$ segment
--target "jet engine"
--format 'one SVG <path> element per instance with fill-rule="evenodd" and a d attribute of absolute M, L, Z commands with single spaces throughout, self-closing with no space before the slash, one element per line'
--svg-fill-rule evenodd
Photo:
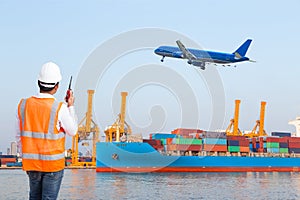
<path fill-rule="evenodd" d="M 204 70 L 205 68 L 205 64 L 206 66 L 205 62 L 201 61 L 193 60 L 190 61 L 190 59 L 187 63 L 194 66 L 199 67 Z"/>
<path fill-rule="evenodd" d="M 173 57 L 178 58 L 183 58 L 183 53 L 180 51 L 175 51 L 177 52 L 173 52 L 172 55 Z"/>

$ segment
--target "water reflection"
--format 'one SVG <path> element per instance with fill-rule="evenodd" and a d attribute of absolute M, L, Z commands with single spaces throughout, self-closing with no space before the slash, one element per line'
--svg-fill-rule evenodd
<path fill-rule="evenodd" d="M 65 170 L 65 173 L 60 192 L 60 199 L 94 199 L 97 195 L 96 181 L 95 170 L 87 169 L 72 169 L 68 170 Z"/>
<path fill-rule="evenodd" d="M 65 174 L 59 196 L 59 199 L 104 199 L 102 200 L 111 199 L 241 199 L 245 200 L 256 199 L 300 199 L 300 173 L 295 172 L 289 173 L 258 173 L 254 172 L 242 173 L 146 173 L 142 174 L 108 173 L 96 173 L 95 170 L 82 169 L 80 170 L 65 170 Z M 28 199 L 28 179 L 25 173 L 20 170 L 0 170 L 0 185 L 1 199 Z"/>

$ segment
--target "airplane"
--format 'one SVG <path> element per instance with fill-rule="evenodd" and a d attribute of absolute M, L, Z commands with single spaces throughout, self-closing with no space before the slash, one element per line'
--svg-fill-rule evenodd
<path fill-rule="evenodd" d="M 187 63 L 194 66 L 199 67 L 204 71 L 206 64 L 210 63 L 214 63 L 215 65 L 222 64 L 222 66 L 230 66 L 231 63 L 235 63 L 245 61 L 256 62 L 252 60 L 245 56 L 248 49 L 252 41 L 251 39 L 247 39 L 237 50 L 232 53 L 216 52 L 196 49 L 192 49 L 186 48 L 180 40 L 176 41 L 178 47 L 170 46 L 161 46 L 154 50 L 155 54 L 162 56 L 161 62 L 163 62 L 165 57 L 170 57 L 174 58 L 187 59 Z"/>

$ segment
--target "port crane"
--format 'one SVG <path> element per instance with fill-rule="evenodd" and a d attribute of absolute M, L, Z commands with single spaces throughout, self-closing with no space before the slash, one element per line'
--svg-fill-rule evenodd
<path fill-rule="evenodd" d="M 240 102 L 242 101 L 238 100 L 235 100 L 235 107 L 234 118 L 230 120 L 230 123 L 226 130 L 226 132 L 225 130 L 227 136 L 242 136 L 242 133 L 238 127 L 239 119 L 239 110 Z"/>
<path fill-rule="evenodd" d="M 264 124 L 265 112 L 266 102 L 262 101 L 261 104 L 260 115 L 260 119 L 256 121 L 256 123 L 254 127 L 250 133 L 244 134 L 244 136 L 251 138 L 255 137 L 266 136 L 267 136 L 267 134 L 264 129 Z M 258 128 L 258 132 L 257 130 Z"/>
<path fill-rule="evenodd" d="M 85 116 L 80 122 L 78 126 L 78 130 L 76 135 L 74 137 L 73 135 L 72 144 L 72 166 L 96 166 L 96 144 L 99 140 L 99 129 L 97 125 L 92 118 L 92 107 L 94 90 L 88 90 L 88 102 L 87 111 Z M 91 161 L 79 161 L 78 158 L 79 144 L 81 142 L 82 146 L 86 147 L 90 145 L 91 142 L 92 144 Z"/>
<path fill-rule="evenodd" d="M 104 131 L 106 135 L 106 142 L 110 142 L 114 141 L 119 142 L 120 140 L 125 141 L 127 140 L 127 136 L 131 134 L 131 127 L 127 124 L 125 120 L 126 110 L 126 98 L 128 94 L 127 92 L 121 92 L 121 106 L 120 113 L 118 116 L 118 117 L 115 122 Z"/>

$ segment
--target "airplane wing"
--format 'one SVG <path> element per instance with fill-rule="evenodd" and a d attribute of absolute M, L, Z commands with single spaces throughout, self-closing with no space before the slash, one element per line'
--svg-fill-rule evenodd
<path fill-rule="evenodd" d="M 194 60 L 195 60 L 198 58 L 188 50 L 187 50 L 183 44 L 182 44 L 180 40 L 177 40 L 176 42 L 179 48 L 182 52 L 185 58 L 186 57 L 189 61 Z"/>

